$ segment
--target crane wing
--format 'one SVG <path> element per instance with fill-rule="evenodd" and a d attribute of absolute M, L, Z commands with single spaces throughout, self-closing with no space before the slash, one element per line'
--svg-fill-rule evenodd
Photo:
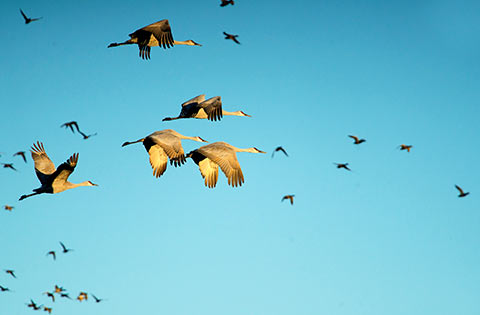
<path fill-rule="evenodd" d="M 167 167 L 168 158 L 166 154 L 162 148 L 158 145 L 151 145 L 147 150 L 150 158 L 149 159 L 151 166 L 153 170 L 153 175 L 158 178 L 159 177 L 164 173 Z"/>
<path fill-rule="evenodd" d="M 37 143 L 32 145 L 31 150 L 32 158 L 34 161 L 36 174 L 38 178 L 42 185 L 46 183 L 48 179 L 56 170 L 55 166 L 46 153 L 44 148 L 43 143 L 37 141 Z"/>
<path fill-rule="evenodd" d="M 151 141 L 155 144 L 161 147 L 166 154 L 170 159 L 170 163 L 176 167 L 181 165 L 185 163 L 186 161 L 183 148 L 181 144 L 181 139 L 176 136 L 171 134 L 168 129 L 157 133 L 155 133 L 147 137 L 144 141 L 144 145 L 149 145 L 149 141 Z"/>
<path fill-rule="evenodd" d="M 462 188 L 457 185 L 455 185 L 455 188 L 461 193 L 459 194 L 464 194 L 464 192 Z"/>
<path fill-rule="evenodd" d="M 197 151 L 220 166 L 221 170 L 226 176 L 228 180 L 228 184 L 232 186 L 232 187 L 241 186 L 244 181 L 244 179 L 242 171 L 234 150 L 224 146 L 220 143 L 215 143 L 198 148 Z"/>
<path fill-rule="evenodd" d="M 26 22 L 28 19 L 28 18 L 23 11 L 23 10 L 20 9 L 20 11 L 22 15 Z"/>
<path fill-rule="evenodd" d="M 78 153 L 74 153 L 68 160 L 60 165 L 53 175 L 52 175 L 54 179 L 53 178 L 52 186 L 54 186 L 57 184 L 64 184 L 67 180 L 68 178 L 74 170 L 77 164 L 79 155 Z"/>
<path fill-rule="evenodd" d="M 207 158 L 205 158 L 198 163 L 200 171 L 202 176 L 205 180 L 205 186 L 210 187 L 208 188 L 213 188 L 215 187 L 218 180 L 218 165 L 214 162 L 211 160 Z"/>
<path fill-rule="evenodd" d="M 185 102 L 181 105 L 183 107 L 190 104 L 195 103 L 200 103 L 204 101 L 205 101 L 205 94 L 201 94 L 201 95 L 195 97 Z"/>
<path fill-rule="evenodd" d="M 172 35 L 171 28 L 167 19 L 166 19 L 154 23 L 144 27 L 140 30 L 146 31 L 152 34 L 158 41 L 160 46 L 166 49 L 167 48 L 173 47 L 174 43 L 173 37 Z"/>
<path fill-rule="evenodd" d="M 222 107 L 221 97 L 220 96 L 216 96 L 204 101 L 199 104 L 204 110 L 207 115 L 209 120 L 214 121 L 220 120 L 223 116 Z"/>

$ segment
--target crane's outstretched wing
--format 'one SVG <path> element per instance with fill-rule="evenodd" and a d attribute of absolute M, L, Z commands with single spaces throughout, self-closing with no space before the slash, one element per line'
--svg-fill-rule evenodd
<path fill-rule="evenodd" d="M 78 153 L 74 153 L 68 160 L 60 165 L 53 175 L 52 175 L 54 179 L 53 180 L 52 186 L 55 186 L 55 184 L 61 184 L 66 182 L 68 178 L 74 170 L 77 164 L 79 155 Z"/>
<path fill-rule="evenodd" d="M 181 144 L 181 139 L 175 135 L 171 134 L 170 130 L 168 129 L 153 134 L 146 138 L 147 144 L 149 140 L 153 141 L 157 145 L 161 147 L 170 159 L 170 164 L 176 166 L 174 167 L 180 166 L 186 162 L 186 160 L 183 148 Z M 145 140 L 144 143 L 145 146 Z"/>
<path fill-rule="evenodd" d="M 199 104 L 200 106 L 205 112 L 207 114 L 208 120 L 215 121 L 219 120 L 223 117 L 222 106 L 221 98 L 220 96 L 216 96 L 204 101 Z"/>
<path fill-rule="evenodd" d="M 197 96 L 185 102 L 181 105 L 183 107 L 190 104 L 195 103 L 200 103 L 204 101 L 205 101 L 205 94 L 203 94 L 198 96 Z"/>
<path fill-rule="evenodd" d="M 243 174 L 239 163 L 237 159 L 235 151 L 231 149 L 226 147 L 220 143 L 214 143 L 198 148 L 196 151 L 200 153 L 220 166 L 221 169 L 226 176 L 228 180 L 228 184 L 232 186 L 232 187 L 241 186 L 244 181 Z"/>
<path fill-rule="evenodd" d="M 158 145 L 152 144 L 147 150 L 147 151 L 149 155 L 149 159 L 151 166 L 153 170 L 153 175 L 158 178 L 159 177 L 164 173 L 167 167 L 168 157 L 163 149 Z M 145 141 L 144 144 L 145 146 Z"/>
<path fill-rule="evenodd" d="M 462 188 L 457 185 L 455 185 L 455 188 L 461 193 L 459 194 L 464 194 L 464 192 Z"/>
<path fill-rule="evenodd" d="M 28 18 L 23 11 L 23 10 L 20 9 L 20 11 L 22 15 L 26 22 L 27 20 L 28 22 Z"/>
<path fill-rule="evenodd" d="M 56 171 L 55 167 L 53 163 L 49 158 L 44 149 L 43 143 L 38 141 L 32 145 L 31 150 L 32 158 L 34 161 L 36 174 L 38 178 L 42 185 L 46 183 L 51 175 Z"/>
<path fill-rule="evenodd" d="M 173 37 L 172 35 L 171 28 L 167 19 L 165 19 L 160 21 L 156 22 L 144 27 L 141 29 L 150 33 L 156 38 L 159 43 L 159 47 L 160 46 L 166 49 L 167 48 L 173 47 L 174 43 Z"/>

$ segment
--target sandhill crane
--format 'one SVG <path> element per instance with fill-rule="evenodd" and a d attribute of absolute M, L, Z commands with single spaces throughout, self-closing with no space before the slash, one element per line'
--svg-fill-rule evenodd
<path fill-rule="evenodd" d="M 227 34 L 229 33 L 223 32 L 224 36 L 225 34 L 225 39 L 229 40 L 233 40 L 235 43 L 240 44 L 240 43 L 236 38 L 240 35 Z"/>
<path fill-rule="evenodd" d="M 191 99 L 183 103 L 181 112 L 178 117 L 167 117 L 162 120 L 164 121 L 168 121 L 185 118 L 207 119 L 213 121 L 221 120 L 223 115 L 240 116 L 252 117 L 242 111 L 229 112 L 222 109 L 222 102 L 220 96 L 216 96 L 209 99 L 205 101 L 205 94 L 202 94 Z"/>
<path fill-rule="evenodd" d="M 59 242 L 62 248 L 62 252 L 66 254 L 67 253 L 71 251 L 73 251 L 73 249 L 70 249 L 66 248 L 66 246 L 61 242 Z"/>
<path fill-rule="evenodd" d="M 224 7 L 230 4 L 233 5 L 234 5 L 234 0 L 221 0 L 221 2 L 220 6 L 223 7 Z"/>
<path fill-rule="evenodd" d="M 99 186 L 89 181 L 85 181 L 81 183 L 75 184 L 67 181 L 68 178 L 74 170 L 78 161 L 79 154 L 75 153 L 65 162 L 60 165 L 57 170 L 46 153 L 42 142 L 37 142 L 37 144 L 33 144 L 31 148 L 32 159 L 34 160 L 36 174 L 42 186 L 33 190 L 34 193 L 27 195 L 22 195 L 19 200 L 21 200 L 36 195 L 44 193 L 48 193 L 50 194 L 62 192 L 66 190 L 82 186 Z"/>
<path fill-rule="evenodd" d="M 334 163 L 337 167 L 338 169 L 343 168 L 349 171 L 351 171 L 350 167 L 349 169 L 348 167 L 348 163 Z"/>
<path fill-rule="evenodd" d="M 358 144 L 357 145 L 362 143 L 367 141 L 364 139 L 360 139 L 357 137 L 353 135 L 349 135 L 348 137 L 352 138 L 354 140 L 354 144 Z"/>
<path fill-rule="evenodd" d="M 44 306 L 43 309 L 45 311 L 49 313 L 50 315 L 53 309 L 49 307 Z"/>
<path fill-rule="evenodd" d="M 5 205 L 4 208 L 6 211 L 12 211 L 15 207 L 7 205 Z"/>
<path fill-rule="evenodd" d="M 283 202 L 285 200 L 290 200 L 291 205 L 293 205 L 294 200 L 294 196 L 296 195 L 285 195 L 282 199 L 281 201 Z"/>
<path fill-rule="evenodd" d="M 24 12 L 20 9 L 20 12 L 23 17 L 25 21 L 25 24 L 28 24 L 35 21 L 42 19 L 42 17 L 36 18 L 28 18 Z"/>
<path fill-rule="evenodd" d="M 15 171 L 17 171 L 17 170 L 13 165 L 13 163 L 2 163 L 3 167 L 5 168 L 9 168 Z"/>
<path fill-rule="evenodd" d="M 14 278 L 16 278 L 16 276 L 14 272 L 14 270 L 12 270 L 6 269 L 8 270 L 3 270 L 8 274 L 9 274 Z"/>
<path fill-rule="evenodd" d="M 56 261 L 56 252 L 52 250 L 53 251 L 49 251 L 46 255 L 46 256 L 51 255 L 52 255 L 54 261 L 55 259 Z"/>
<path fill-rule="evenodd" d="M 70 128 L 70 130 L 74 133 L 75 133 L 75 129 L 82 135 L 84 140 L 85 140 L 93 136 L 95 136 L 98 134 L 96 133 L 88 135 L 83 132 L 79 129 L 78 123 L 75 121 L 70 121 L 72 122 L 68 122 L 61 125 L 60 127 Z"/>
<path fill-rule="evenodd" d="M 459 196 L 459 198 L 464 197 L 465 197 L 471 193 L 467 192 L 464 192 L 462 188 L 457 185 L 455 185 L 455 187 L 459 192 L 458 198 Z"/>
<path fill-rule="evenodd" d="M 57 285 L 55 285 L 54 292 L 55 293 L 61 293 L 66 291 L 64 288 Z"/>
<path fill-rule="evenodd" d="M 12 155 L 15 156 L 21 156 L 23 159 L 25 163 L 27 163 L 26 156 L 25 157 L 25 152 L 23 151 L 18 151 L 20 152 L 16 152 L 16 153 Z"/>
<path fill-rule="evenodd" d="M 244 181 L 242 170 L 236 156 L 236 152 L 267 153 L 254 147 L 245 149 L 237 148 L 225 142 L 216 142 L 197 149 L 188 153 L 187 157 L 192 158 L 194 162 L 198 165 L 202 176 L 205 180 L 205 186 L 211 188 L 215 188 L 218 178 L 218 166 L 219 166 L 227 178 L 229 183 L 232 187 L 241 186 Z"/>
<path fill-rule="evenodd" d="M 94 299 L 96 303 L 100 303 L 101 302 L 105 300 L 103 299 L 98 298 L 93 294 L 91 294 L 91 295 Z"/>
<path fill-rule="evenodd" d="M 52 302 L 55 302 L 55 297 L 54 293 L 49 292 L 45 292 L 42 294 L 48 295 L 46 296 L 52 299 Z"/>
<path fill-rule="evenodd" d="M 30 303 L 26 304 L 30 309 L 30 307 L 33 308 L 34 310 L 38 310 L 42 308 L 41 307 L 44 305 L 37 306 L 37 305 L 31 298 Z"/>
<path fill-rule="evenodd" d="M 88 300 L 88 294 L 85 292 L 80 292 L 77 298 L 78 301 L 82 302 L 84 300 Z"/>
<path fill-rule="evenodd" d="M 4 287 L 0 285 L 0 291 L 2 292 L 11 291 L 8 287 Z"/>
<path fill-rule="evenodd" d="M 288 157 L 288 155 L 284 148 L 280 146 L 279 146 L 272 152 L 272 156 L 271 156 L 273 159 L 275 152 L 281 151 L 282 152 Z"/>
<path fill-rule="evenodd" d="M 65 298 L 67 298 L 71 300 L 73 298 L 70 297 L 68 293 L 60 293 L 60 297 Z"/>
<path fill-rule="evenodd" d="M 193 137 L 185 136 L 171 129 L 164 129 L 166 130 L 157 131 L 144 138 L 131 142 L 126 142 L 122 144 L 122 147 L 135 143 L 142 142 L 149 155 L 150 164 L 153 170 L 153 175 L 158 178 L 165 172 L 169 158 L 170 160 L 170 164 L 176 166 L 174 167 L 180 166 L 186 162 L 183 148 L 181 144 L 181 139 L 187 139 L 199 142 L 208 142 L 200 137 Z"/>
<path fill-rule="evenodd" d="M 165 49 L 178 45 L 202 46 L 192 40 L 180 41 L 174 40 L 172 35 L 171 28 L 167 19 L 164 19 L 137 30 L 129 35 L 130 39 L 122 43 L 111 43 L 107 48 L 124 45 L 137 44 L 139 48 L 139 56 L 143 59 L 150 59 L 150 53 L 151 47 L 157 46 L 161 46 Z"/>
<path fill-rule="evenodd" d="M 407 152 L 411 152 L 410 151 L 413 146 L 412 145 L 408 145 L 402 144 L 399 146 L 400 150 L 407 150 Z"/>

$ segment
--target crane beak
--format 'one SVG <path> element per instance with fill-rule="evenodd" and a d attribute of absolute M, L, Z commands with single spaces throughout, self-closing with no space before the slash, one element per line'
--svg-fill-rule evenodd
<path fill-rule="evenodd" d="M 267 152 L 259 150 L 260 149 L 254 148 L 256 149 L 258 153 L 265 153 L 263 154 L 267 153 Z"/>
<path fill-rule="evenodd" d="M 93 186 L 99 186 L 99 185 L 94 183 L 90 181 L 88 182 Z"/>

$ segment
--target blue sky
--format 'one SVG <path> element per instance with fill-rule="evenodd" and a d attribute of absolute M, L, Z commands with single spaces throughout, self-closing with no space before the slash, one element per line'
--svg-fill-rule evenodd
<path fill-rule="evenodd" d="M 480 267 L 478 139 L 480 59 L 480 3 L 472 1 L 405 1 L 398 3 L 375 1 L 236 1 L 234 6 L 219 8 L 219 1 L 135 1 L 80 2 L 4 1 L 0 5 L 3 48 L 0 52 L 1 117 L 0 163 L 14 162 L 18 172 L 0 168 L 1 204 L 16 206 L 12 212 L 0 211 L 0 269 L 15 269 L 18 280 L 0 272 L 0 284 L 15 292 L 0 293 L 0 314 L 30 314 L 25 304 L 30 300 L 53 307 L 53 314 L 129 314 L 133 313 L 263 315 L 302 314 L 479 314 Z M 169 167 L 160 179 L 153 178 L 146 151 L 141 144 L 121 148 L 121 144 L 167 128 L 213 142 L 222 140 L 241 148 L 255 146 L 268 154 L 237 154 L 246 180 L 241 188 L 231 188 L 221 173 L 216 189 L 205 188 L 197 166 L 191 160 L 180 168 Z M 12 153 L 27 149 L 38 140 L 43 142 L 49 156 L 57 166 L 75 152 L 81 154 L 71 182 L 92 181 L 100 187 L 83 187 L 53 195 L 41 195 L 19 202 L 18 197 L 39 186 L 30 156 L 27 165 Z M 106 48 L 109 43 L 124 41 L 132 31 L 161 19 L 169 19 L 175 40 L 193 39 L 203 47 L 178 46 L 168 50 L 152 48 L 150 61 L 139 59 L 137 46 Z M 222 121 L 188 120 L 161 122 L 164 117 L 177 115 L 183 102 L 204 92 L 208 97 L 222 95 L 224 110 L 242 110 L 254 117 L 224 117 Z M 51 302 L 41 294 L 57 285 L 62 285 L 75 298 L 81 290 L 108 300 L 101 303 L 70 301 Z M 75 119 L 83 131 L 99 134 L 86 141 L 59 126 Z M 43 16 L 41 20 L 25 26 L 18 10 L 20 6 L 31 17 Z M 239 35 L 240 46 L 223 39 L 222 31 Z M 272 149 L 281 144 L 291 157 L 271 156 Z M 368 142 L 354 147 L 348 134 L 366 138 Z M 333 162 L 348 162 L 353 172 L 335 169 Z M 295 206 L 280 201 L 284 194 L 296 194 Z M 454 183 L 472 194 L 459 200 Z M 182 144 L 187 153 L 201 144 L 186 140 Z M 61 255 L 59 240 L 76 251 Z M 411 154 L 397 149 L 401 143 L 414 145 Z M 44 255 L 50 250 L 58 251 L 57 262 Z"/>

